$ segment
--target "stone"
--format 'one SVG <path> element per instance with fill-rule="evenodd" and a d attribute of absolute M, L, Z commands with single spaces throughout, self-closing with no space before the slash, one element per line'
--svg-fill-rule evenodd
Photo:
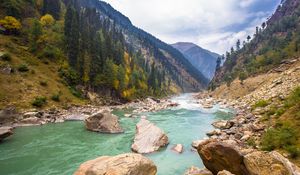
<path fill-rule="evenodd" d="M 42 120 L 40 118 L 36 117 L 30 117 L 28 118 L 22 119 L 20 122 L 20 126 L 29 126 L 36 125 L 40 125 L 42 124 Z"/>
<path fill-rule="evenodd" d="M 191 167 L 186 171 L 184 175 L 213 175 L 212 172 L 208 171 L 210 170 L 205 169 L 201 169 L 197 167 L 193 166 Z"/>
<path fill-rule="evenodd" d="M 230 129 L 234 124 L 234 122 L 233 121 L 219 120 L 221 121 L 217 121 L 212 124 L 215 128 L 222 129 Z"/>
<path fill-rule="evenodd" d="M 157 169 L 153 162 L 149 159 L 139 154 L 127 153 L 129 154 L 122 154 L 114 157 L 108 156 L 99 157 L 99 158 L 85 162 L 85 163 L 81 164 L 77 171 L 73 174 L 76 175 L 156 175 Z"/>
<path fill-rule="evenodd" d="M 218 142 L 217 140 L 211 139 L 204 142 L 198 146 L 198 153 L 202 159 L 204 164 L 206 168 L 212 172 L 213 174 L 217 174 L 220 171 L 226 170 L 232 172 L 233 174 L 240 175 L 248 174 L 248 171 L 245 166 L 243 162 L 243 156 L 239 149 L 234 145 L 229 144 L 224 142 Z"/>
<path fill-rule="evenodd" d="M 94 132 L 109 133 L 115 134 L 118 133 L 122 133 L 124 132 L 119 123 L 118 117 L 112 114 L 108 111 L 104 111 L 92 115 L 89 117 L 85 119 L 85 123 L 87 130 L 94 131 Z"/>
<path fill-rule="evenodd" d="M 138 124 L 137 122 L 136 128 L 136 132 L 134 140 L 134 142 L 131 147 L 131 148 L 134 152 L 141 153 L 150 153 L 156 151 L 160 148 L 166 146 L 169 142 L 168 137 L 164 132 L 164 131 L 159 128 L 149 121 L 144 117 L 143 116 Z"/>
<path fill-rule="evenodd" d="M 88 119 L 88 116 L 83 114 L 69 114 L 71 115 L 67 115 L 65 118 L 65 121 L 84 121 L 87 117 Z"/>
<path fill-rule="evenodd" d="M 244 161 L 245 165 L 248 170 L 250 175 L 258 175 L 256 174 L 263 175 L 271 175 L 269 174 L 276 175 L 281 175 L 290 174 L 289 171 L 282 162 L 276 159 L 270 154 L 265 152 L 259 151 L 255 151 L 255 152 L 248 154 L 244 157 Z"/>
<path fill-rule="evenodd" d="M 183 145 L 181 144 L 176 144 L 176 145 L 172 147 L 172 150 L 180 154 L 183 152 Z"/>
<path fill-rule="evenodd" d="M 13 128 L 11 127 L 0 127 L 0 142 L 6 138 L 12 135 L 13 135 L 13 130 L 12 132 Z"/>
<path fill-rule="evenodd" d="M 230 172 L 225 170 L 224 170 L 217 173 L 219 174 L 216 175 L 235 175 Z"/>
<path fill-rule="evenodd" d="M 6 65 L 6 66 L 0 68 L 0 72 L 3 74 L 8 75 L 12 73 L 13 71 L 13 70 L 10 65 Z"/>
<path fill-rule="evenodd" d="M 204 143 L 209 139 L 204 139 L 202 140 L 197 140 L 192 142 L 192 147 L 196 149 L 197 149 L 199 145 Z"/>
<path fill-rule="evenodd" d="M 211 136 L 209 137 L 216 135 L 216 136 L 221 135 L 221 130 L 220 129 L 216 129 L 212 131 L 207 133 L 207 136 Z"/>

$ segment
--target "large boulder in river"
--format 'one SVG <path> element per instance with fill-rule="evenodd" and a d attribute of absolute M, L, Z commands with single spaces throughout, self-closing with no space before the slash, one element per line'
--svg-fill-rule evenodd
<path fill-rule="evenodd" d="M 193 167 L 191 167 L 183 174 L 186 175 L 213 175 L 209 170 L 205 169 L 201 169 L 197 167 L 191 166 Z"/>
<path fill-rule="evenodd" d="M 161 147 L 162 147 L 166 146 L 169 142 L 167 135 L 159 128 L 149 121 L 144 117 L 143 116 L 141 120 L 136 126 L 136 134 L 134 140 L 134 142 L 131 147 L 134 152 L 141 153 L 150 153 L 156 151 Z"/>
<path fill-rule="evenodd" d="M 13 131 L 13 128 L 11 127 L 0 127 L 0 142 L 6 138 L 12 135 L 13 133 L 12 129 Z"/>
<path fill-rule="evenodd" d="M 235 147 L 236 146 L 224 142 L 220 142 L 216 140 L 211 139 L 206 141 L 199 144 L 198 149 L 197 149 L 200 156 L 201 157 L 206 168 L 212 172 L 214 174 L 218 174 L 218 172 L 225 170 L 229 171 L 234 174 L 239 175 L 245 175 L 249 174 L 243 162 L 243 156 L 239 149 Z"/>
<path fill-rule="evenodd" d="M 99 158 L 85 162 L 79 168 L 74 174 L 75 175 L 156 175 L 157 169 L 153 162 L 149 159 L 139 154 L 135 154 L 129 153 L 131 154 L 124 154 L 112 157 L 108 156 L 99 157 Z"/>
<path fill-rule="evenodd" d="M 105 133 L 120 133 L 124 132 L 119 123 L 118 117 L 112 114 L 108 111 L 104 111 L 92 115 L 89 117 L 85 119 L 85 124 L 87 129 L 91 131 Z"/>

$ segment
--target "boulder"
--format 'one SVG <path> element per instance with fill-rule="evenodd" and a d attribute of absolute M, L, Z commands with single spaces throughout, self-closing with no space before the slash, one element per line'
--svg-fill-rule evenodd
<path fill-rule="evenodd" d="M 89 117 L 85 119 L 85 124 L 87 129 L 91 131 L 105 133 L 120 133 L 124 132 L 119 123 L 118 118 L 118 117 L 112 114 L 108 111 L 104 111 L 92 115 Z"/>
<path fill-rule="evenodd" d="M 149 159 L 139 154 L 134 154 L 131 153 L 127 154 L 123 154 L 116 156 L 113 157 L 107 156 L 100 157 L 96 159 L 88 161 L 80 165 L 79 169 L 73 174 L 76 175 L 156 175 L 157 169 L 153 162 Z"/>
<path fill-rule="evenodd" d="M 184 175 L 213 175 L 209 170 L 205 169 L 201 169 L 197 167 L 191 166 L 193 167 L 191 167 L 186 171 Z"/>
<path fill-rule="evenodd" d="M 197 149 L 199 145 L 204 143 L 209 139 L 204 139 L 202 140 L 197 140 L 192 142 L 192 147 L 196 149 Z"/>
<path fill-rule="evenodd" d="M 277 152 L 273 152 L 269 153 L 260 151 L 256 151 L 249 154 L 248 154 L 244 157 L 244 161 L 245 165 L 248 170 L 250 175 L 258 175 L 256 174 L 263 175 L 271 175 L 269 174 L 276 175 L 296 175 L 300 174 L 299 169 L 294 165 L 278 153 Z"/>
<path fill-rule="evenodd" d="M 221 121 L 217 121 L 211 124 L 216 128 L 221 129 L 230 129 L 234 124 L 234 122 L 233 121 L 219 120 Z"/>
<path fill-rule="evenodd" d="M 178 144 L 172 147 L 173 152 L 174 151 L 181 154 L 183 151 L 183 145 L 182 144 Z"/>
<path fill-rule="evenodd" d="M 131 147 L 131 148 L 134 152 L 141 153 L 150 153 L 156 151 L 161 147 L 162 147 L 166 146 L 169 142 L 168 137 L 162 130 L 149 121 L 144 117 L 143 116 L 141 120 L 136 126 L 136 132 L 134 140 L 134 142 Z"/>
<path fill-rule="evenodd" d="M 230 172 L 225 170 L 224 170 L 217 173 L 219 174 L 216 175 L 235 175 Z"/>
<path fill-rule="evenodd" d="M 0 142 L 6 138 L 12 135 L 13 133 L 12 129 L 13 131 L 13 128 L 11 127 L 0 127 Z"/>
<path fill-rule="evenodd" d="M 237 175 L 243 175 L 248 174 L 248 171 L 245 166 L 243 162 L 243 156 L 239 149 L 232 145 L 225 142 L 218 142 L 217 140 L 211 139 L 201 143 L 198 147 L 198 152 L 203 161 L 205 167 L 209 170 L 214 174 L 216 174 L 220 171 L 226 170 L 231 172 Z"/>

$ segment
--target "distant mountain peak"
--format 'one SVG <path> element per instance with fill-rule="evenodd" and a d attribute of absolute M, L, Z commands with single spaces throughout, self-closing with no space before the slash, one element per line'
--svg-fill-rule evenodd
<path fill-rule="evenodd" d="M 199 70 L 204 76 L 210 80 L 213 78 L 215 71 L 217 58 L 221 55 L 218 54 L 205 49 L 193 43 L 189 42 L 178 42 L 174 44 L 171 45 L 175 48 L 181 52 L 191 64 Z"/>

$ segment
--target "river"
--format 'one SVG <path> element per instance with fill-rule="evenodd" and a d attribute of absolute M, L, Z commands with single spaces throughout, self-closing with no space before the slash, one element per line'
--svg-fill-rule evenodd
<path fill-rule="evenodd" d="M 123 153 L 131 152 L 130 148 L 135 132 L 135 126 L 139 119 L 126 118 L 123 111 L 114 111 L 114 113 L 120 117 L 120 122 L 126 133 L 116 135 L 102 134 L 86 131 L 83 122 L 67 122 L 59 124 L 49 124 L 41 126 L 16 128 L 14 135 L 0 144 L 0 175 L 71 175 L 78 167 L 81 163 L 94 158 L 105 155 L 115 155 Z M 206 132 L 213 130 L 211 123 L 216 120 L 231 117 L 225 113 L 230 110 L 220 110 L 217 104 L 213 109 L 202 109 L 193 99 L 191 94 L 185 94 L 172 98 L 171 100 L 181 104 L 177 107 L 157 112 L 142 114 L 148 116 L 148 119 L 166 132 L 170 140 L 169 146 L 155 153 L 146 155 L 158 166 L 158 175 L 182 175 L 186 169 L 193 165 L 199 167 L 203 167 L 201 160 L 197 153 L 191 150 L 191 145 L 192 141 L 202 139 L 206 137 Z M 170 149 L 176 144 L 184 144 L 184 153 L 178 154 Z"/>

